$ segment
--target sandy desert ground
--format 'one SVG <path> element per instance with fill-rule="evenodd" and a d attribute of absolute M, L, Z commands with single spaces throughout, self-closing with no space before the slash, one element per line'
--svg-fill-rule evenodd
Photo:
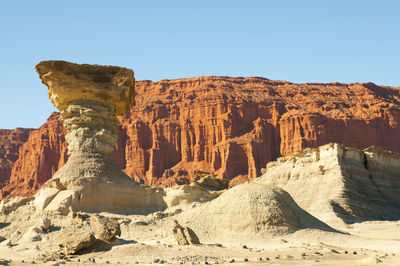
<path fill-rule="evenodd" d="M 33 241 L 19 232 L 25 230 L 43 218 L 43 214 L 35 214 L 32 205 L 28 204 L 19 208 L 9 216 L 1 215 L 0 234 L 8 238 L 0 243 L 0 265 L 27 265 L 31 264 L 58 265 L 64 264 L 71 265 L 82 264 L 115 265 L 120 264 L 131 265 L 135 264 L 142 265 L 158 264 L 175 265 L 234 264 L 258 265 L 262 264 L 277 265 L 400 265 L 400 221 L 372 221 L 350 224 L 338 224 L 334 227 L 342 233 L 328 232 L 316 229 L 307 229 L 299 230 L 292 234 L 275 237 L 258 244 L 230 242 L 230 238 L 222 239 L 223 244 L 219 243 L 202 243 L 198 245 L 178 245 L 172 233 L 174 221 L 179 214 L 160 212 L 147 215 L 113 215 L 105 212 L 101 215 L 116 217 L 121 223 L 121 235 L 114 246 L 103 245 L 76 255 L 67 256 L 62 259 L 56 258 L 48 261 L 44 260 L 42 254 L 47 256 L 58 249 L 57 243 L 60 232 L 67 227 L 71 226 L 78 219 L 71 216 L 51 216 L 52 225 L 48 232 L 41 235 L 41 241 Z M 81 224 L 75 223 L 77 228 L 84 228 L 88 223 L 81 219 Z"/>

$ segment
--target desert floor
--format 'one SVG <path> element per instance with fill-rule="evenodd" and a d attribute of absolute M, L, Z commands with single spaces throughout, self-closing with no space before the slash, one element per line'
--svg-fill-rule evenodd
<path fill-rule="evenodd" d="M 277 265 L 400 265 L 400 221 L 371 221 L 346 225 L 336 225 L 335 228 L 345 233 L 334 233 L 307 229 L 298 231 L 293 234 L 278 237 L 257 244 L 237 243 L 230 243 L 228 239 L 224 239 L 223 244 L 215 243 L 185 246 L 177 245 L 171 232 L 173 217 L 169 217 L 156 219 L 143 216 L 127 216 L 127 222 L 121 225 L 122 234 L 115 246 L 102 248 L 78 255 L 74 255 L 64 259 L 45 262 L 38 260 L 38 254 L 57 249 L 57 234 L 63 226 L 67 219 L 53 219 L 54 230 L 49 232 L 44 241 L 34 242 L 25 242 L 21 240 L 12 245 L 6 245 L 4 240 L 0 245 L 0 265 L 27 265 L 31 264 L 54 265 L 66 264 L 70 265 L 83 264 L 112 265 L 121 264 L 130 265 L 137 264 L 142 265 L 157 264 L 178 265 L 185 264 L 192 265 L 201 264 L 258 265 L 262 264 Z M 10 224 L 3 223 L 0 233 L 6 230 L 14 230 Z M 29 221 L 19 222 L 19 227 L 23 222 L 29 227 Z"/>

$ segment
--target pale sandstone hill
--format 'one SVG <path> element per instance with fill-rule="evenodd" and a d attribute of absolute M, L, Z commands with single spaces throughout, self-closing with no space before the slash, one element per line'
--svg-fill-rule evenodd
<path fill-rule="evenodd" d="M 217 198 L 205 203 L 198 208 L 194 208 L 182 213 L 178 218 L 179 222 L 193 229 L 198 235 L 201 242 L 210 243 L 261 243 L 266 240 L 277 236 L 289 234 L 301 229 L 305 229 L 309 228 L 335 232 L 336 231 L 317 219 L 299 207 L 289 194 L 285 191 L 279 188 L 255 183 L 246 183 L 234 187 L 224 192 Z"/>
<path fill-rule="evenodd" d="M 261 175 L 260 169 L 268 162 L 307 147 L 315 147 L 332 142 L 336 142 L 362 149 L 372 145 L 382 146 L 386 149 L 400 152 L 400 144 L 397 140 L 400 133 L 400 101 L 399 88 L 380 86 L 371 83 L 361 84 L 345 84 L 337 83 L 319 84 L 311 83 L 301 84 L 257 78 L 199 77 L 186 79 L 152 81 L 137 81 L 136 86 L 136 106 L 132 108 L 126 116 L 120 117 L 121 124 L 117 148 L 113 157 L 119 167 L 135 180 L 148 184 L 162 186 L 187 183 L 197 178 L 199 172 L 209 172 L 231 180 L 236 184 Z M 18 159 L 13 165 L 11 176 L 4 177 L 9 184 L 2 190 L 0 197 L 11 197 L 19 195 L 32 195 L 66 161 L 66 147 L 63 136 L 64 131 L 58 119 L 58 114 L 54 114 L 42 127 L 32 132 L 28 140 L 22 147 Z"/>
<path fill-rule="evenodd" d="M 277 162 L 271 162 L 267 164 L 266 172 L 254 182 L 265 184 L 275 185 L 287 191 L 301 207 L 319 219 L 329 223 L 341 221 L 348 223 L 363 220 L 400 220 L 400 154 L 383 150 L 374 146 L 363 151 L 337 144 L 328 144 L 315 149 L 306 149 L 285 157 L 279 158 Z"/>

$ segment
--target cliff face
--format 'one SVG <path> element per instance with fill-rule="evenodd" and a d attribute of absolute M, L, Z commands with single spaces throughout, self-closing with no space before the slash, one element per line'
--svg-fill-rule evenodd
<path fill-rule="evenodd" d="M 400 143 L 397 139 L 400 133 L 400 88 L 378 86 L 372 83 L 362 84 L 299 84 L 255 78 L 200 77 L 191 79 L 163 80 L 158 82 L 140 81 L 136 84 L 136 105 L 128 113 L 120 118 L 121 123 L 118 143 L 113 157 L 119 167 L 137 181 L 154 185 L 166 186 L 185 183 L 196 178 L 199 172 L 209 172 L 231 180 L 232 185 L 260 175 L 260 170 L 266 163 L 279 157 L 307 147 L 316 147 L 333 141 L 361 149 L 373 145 L 400 152 Z M 32 194 L 46 180 L 66 161 L 62 124 L 55 119 L 57 115 L 53 115 L 41 128 L 32 132 L 28 141 L 24 144 L 18 161 L 14 164 L 10 179 L 10 185 L 3 189 L 3 196 L 24 195 Z"/>
<path fill-rule="evenodd" d="M 0 129 L 0 188 L 4 187 L 6 183 L 9 179 L 13 165 L 18 158 L 19 154 L 19 149 L 22 144 L 28 139 L 30 133 L 33 129 L 16 128 L 15 130 Z"/>
<path fill-rule="evenodd" d="M 58 121 L 59 113 L 53 113 L 45 124 L 38 129 L 31 131 L 27 140 L 21 147 L 19 152 L 19 156 L 17 160 L 13 165 L 8 184 L 2 190 L 2 197 L 11 197 L 19 195 L 24 196 L 31 195 L 39 189 L 43 183 L 50 179 L 55 172 L 67 161 L 67 146 L 64 138 L 65 132 L 60 122 Z"/>
<path fill-rule="evenodd" d="M 264 184 L 274 185 L 288 191 L 298 204 L 317 218 L 332 225 L 337 222 L 343 222 L 350 223 L 365 220 L 398 220 L 400 216 L 400 196 L 398 192 L 400 188 L 400 154 L 373 147 L 368 148 L 363 151 L 332 143 L 312 149 L 306 149 L 285 157 L 278 158 L 277 162 L 268 163 L 265 173 L 254 181 Z"/>

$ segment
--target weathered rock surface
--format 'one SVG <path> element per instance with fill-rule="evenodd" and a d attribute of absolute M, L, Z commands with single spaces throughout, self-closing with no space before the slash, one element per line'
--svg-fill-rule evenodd
<path fill-rule="evenodd" d="M 4 198 L 6 197 L 25 196 L 32 195 L 67 161 L 67 144 L 65 141 L 65 131 L 59 119 L 59 113 L 53 113 L 45 124 L 38 129 L 31 131 L 28 139 L 20 148 L 18 160 L 14 163 L 8 183 L 0 193 L 0 197 Z"/>
<path fill-rule="evenodd" d="M 400 105 L 399 88 L 380 86 L 371 83 L 361 84 L 343 84 L 339 83 L 319 84 L 301 84 L 257 78 L 199 77 L 189 79 L 163 80 L 158 82 L 140 81 L 136 83 L 136 106 L 131 108 L 127 115 L 119 117 L 121 124 L 116 149 L 112 156 L 118 167 L 135 180 L 144 183 L 165 186 L 188 183 L 198 178 L 198 174 L 205 172 L 215 174 L 220 178 L 232 179 L 231 184 L 236 184 L 258 176 L 267 162 L 275 160 L 282 155 L 287 155 L 307 147 L 315 147 L 332 142 L 338 142 L 345 145 L 363 149 L 373 145 L 400 152 L 400 142 L 396 141 L 400 133 Z M 53 151 L 45 149 L 47 142 L 38 137 L 29 139 L 24 146 L 18 162 L 14 164 L 10 184 L 3 189 L 3 198 L 18 195 L 32 195 L 52 174 L 65 162 L 64 158 L 51 155 L 52 161 L 46 160 Z M 56 117 L 52 117 L 43 127 L 61 127 Z M 54 131 L 48 130 L 49 135 L 41 134 L 52 143 Z M 60 142 L 55 150 L 64 151 Z M 30 133 L 34 136 L 37 131 L 47 133 L 40 129 Z"/>
<path fill-rule="evenodd" d="M 229 180 L 227 179 L 219 179 L 212 175 L 207 174 L 205 175 L 199 175 L 200 179 L 198 181 L 194 181 L 196 182 L 201 186 L 202 186 L 208 189 L 215 190 L 223 190 L 228 188 L 229 184 Z"/>
<path fill-rule="evenodd" d="M 117 129 L 118 123 L 117 115 L 125 114 L 129 107 L 134 104 L 134 71 L 125 68 L 110 66 L 88 65 L 82 65 L 61 61 L 42 61 L 35 67 L 44 84 L 48 86 L 50 100 L 61 112 L 61 119 L 67 131 L 65 138 L 68 144 L 68 161 L 52 177 L 48 184 L 38 194 L 35 202 L 37 210 L 55 211 L 64 215 L 71 211 L 99 212 L 103 211 L 122 212 L 139 212 L 143 210 L 149 212 L 161 209 L 166 206 L 162 199 L 162 192 L 158 189 L 138 184 L 121 171 L 110 157 L 117 142 Z"/>
<path fill-rule="evenodd" d="M 113 103 L 115 108 L 115 112 L 119 115 L 125 114 L 129 107 L 135 104 L 135 97 L 134 86 L 135 82 L 133 70 L 116 66 L 107 66 L 83 64 L 77 64 L 64 61 L 54 60 L 40 62 L 36 67 L 36 69 L 42 81 L 49 89 L 49 98 L 56 108 L 60 110 L 67 110 L 72 102 L 88 100 L 108 104 Z M 66 112 L 65 116 L 70 118 L 71 112 Z"/>
<path fill-rule="evenodd" d="M 275 236 L 292 233 L 298 230 L 307 228 L 331 231 L 335 231 L 327 225 L 300 208 L 287 192 L 279 188 L 255 183 L 246 183 L 234 187 L 222 193 L 219 197 L 200 206 L 189 210 L 178 215 L 177 219 L 182 226 L 188 226 L 194 230 L 202 243 L 214 243 L 222 240 L 240 243 L 244 241 L 261 243 L 264 239 L 269 239 Z"/>
<path fill-rule="evenodd" d="M 17 160 L 19 156 L 19 150 L 22 144 L 26 142 L 29 136 L 29 134 L 33 129 L 17 128 L 13 130 L 0 129 L 0 189 L 6 185 L 9 181 L 10 176 L 12 168 L 14 164 Z"/>
<path fill-rule="evenodd" d="M 187 185 L 179 185 L 167 188 L 164 189 L 165 195 L 163 199 L 168 207 L 174 209 L 180 208 L 181 209 L 185 209 L 192 206 L 193 204 L 206 202 L 214 199 L 218 197 L 223 191 L 210 190 L 203 186 L 202 186 L 196 182 L 192 182 L 191 184 Z"/>
<path fill-rule="evenodd" d="M 174 237 L 178 244 L 179 245 L 187 245 L 200 244 L 200 242 L 197 236 L 193 230 L 188 227 L 182 227 L 175 219 L 175 225 L 173 229 L 173 233 Z"/>
<path fill-rule="evenodd" d="M 22 197 L 18 196 L 13 198 L 7 199 L 3 199 L 5 200 L 0 201 L 0 213 L 8 214 L 22 206 L 34 200 L 34 197 L 32 196 L 26 197 Z"/>
<path fill-rule="evenodd" d="M 41 234 L 43 234 L 43 230 L 41 227 L 37 226 L 31 226 L 25 234 L 24 234 L 20 240 L 21 241 L 32 242 L 41 241 L 42 239 Z"/>
<path fill-rule="evenodd" d="M 74 254 L 86 248 L 90 248 L 91 247 L 96 243 L 96 239 L 92 233 L 87 231 L 88 230 L 80 229 L 71 229 L 62 233 L 59 237 L 58 244 L 65 254 Z"/>
<path fill-rule="evenodd" d="M 121 231 L 119 222 L 115 219 L 110 218 L 101 216 L 99 215 L 92 215 L 90 218 L 90 226 L 94 233 L 96 238 L 104 241 L 108 243 L 109 243 L 115 240 L 117 236 L 121 236 Z"/>
<path fill-rule="evenodd" d="M 49 230 L 51 227 L 52 226 L 51 219 L 47 218 L 43 218 L 40 225 L 40 228 L 45 231 Z"/>
<path fill-rule="evenodd" d="M 271 162 L 267 164 L 266 172 L 254 182 L 278 186 L 287 191 L 301 207 L 319 219 L 327 223 L 344 222 L 348 223 L 365 220 L 400 220 L 400 154 L 383 150 L 374 146 L 363 151 L 338 144 L 328 144 L 317 148 L 303 150 L 289 156 L 279 158 L 277 162 Z"/>

